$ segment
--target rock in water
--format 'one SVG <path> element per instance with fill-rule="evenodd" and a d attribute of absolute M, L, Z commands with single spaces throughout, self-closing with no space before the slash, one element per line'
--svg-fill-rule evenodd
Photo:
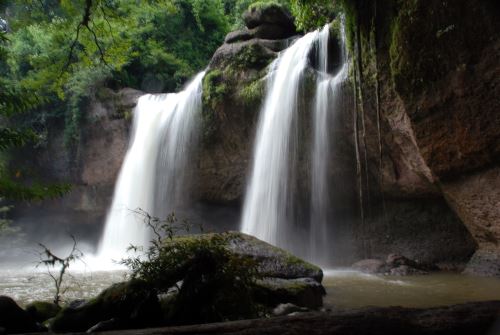
<path fill-rule="evenodd" d="M 322 299 L 325 294 L 325 290 L 321 283 L 324 274 L 320 268 L 301 259 L 282 249 L 271 245 L 252 236 L 237 232 L 229 232 L 220 234 L 212 234 L 192 235 L 173 239 L 170 243 L 171 247 L 176 248 L 177 243 L 182 244 L 187 240 L 207 241 L 202 245 L 210 245 L 209 241 L 215 238 L 220 238 L 230 255 L 234 255 L 239 262 L 249 261 L 255 264 L 257 275 L 256 287 L 254 297 L 257 302 L 270 307 L 283 303 L 292 303 L 299 306 L 315 309 L 322 306 Z"/>
<path fill-rule="evenodd" d="M 159 258 L 148 264 L 146 280 L 136 279 L 113 285 L 102 292 L 99 296 L 84 303 L 76 303 L 61 310 L 57 316 L 50 321 L 50 329 L 55 332 L 88 331 L 150 327 L 154 326 L 204 323 L 258 317 L 271 312 L 278 304 L 291 303 L 302 308 L 316 309 L 321 307 L 325 290 L 321 283 L 324 274 L 320 268 L 302 260 L 285 251 L 251 236 L 236 232 L 188 235 L 165 240 L 162 247 Z M 160 292 L 161 302 L 157 299 Z"/>
<path fill-rule="evenodd" d="M 271 277 L 286 279 L 310 278 L 320 284 L 323 277 L 323 271 L 319 267 L 305 261 L 280 248 L 274 246 L 252 236 L 237 232 L 229 232 L 224 234 L 226 238 L 229 250 L 237 255 L 255 260 L 256 261 L 259 274 L 264 277 Z"/>
<path fill-rule="evenodd" d="M 42 323 L 47 320 L 57 315 L 57 314 L 62 308 L 52 302 L 40 301 L 36 301 L 31 303 L 26 306 L 26 310 L 36 322 Z"/>
<path fill-rule="evenodd" d="M 377 259 L 367 259 L 356 262 L 352 266 L 352 268 L 359 271 L 367 273 L 381 273 L 385 272 L 386 264 L 384 261 Z"/>
<path fill-rule="evenodd" d="M 492 249 L 484 249 L 482 250 L 477 250 L 471 258 L 464 272 L 464 273 L 468 274 L 485 276 L 489 276 L 500 277 L 500 251 Z"/>
<path fill-rule="evenodd" d="M 436 266 L 428 264 L 423 264 L 399 254 L 389 254 L 385 261 L 377 259 L 367 259 L 359 261 L 353 264 L 352 268 L 359 271 L 372 274 L 382 274 L 399 276 L 414 275 L 421 275 L 428 274 L 429 271 L 435 271 L 439 269 Z"/>
<path fill-rule="evenodd" d="M 281 304 L 276 307 L 273 311 L 273 315 L 278 316 L 288 315 L 293 313 L 302 312 L 307 312 L 308 310 L 307 308 L 299 307 L 295 305 L 290 303 L 285 303 L 287 304 Z"/>

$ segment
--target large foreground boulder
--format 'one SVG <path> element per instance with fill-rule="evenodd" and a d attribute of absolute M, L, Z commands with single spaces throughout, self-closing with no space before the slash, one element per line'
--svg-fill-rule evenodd
<path fill-rule="evenodd" d="M 252 236 L 237 232 L 230 232 L 223 234 L 226 236 L 227 246 L 230 250 L 239 256 L 252 259 L 257 262 L 257 266 L 259 274 L 264 277 L 270 277 L 287 279 L 308 278 L 314 279 L 316 282 L 321 283 L 323 276 L 322 270 L 317 266 L 307 262 L 282 249 L 267 243 Z"/>
<path fill-rule="evenodd" d="M 159 326 L 194 324 L 261 317 L 269 315 L 277 305 L 291 303 L 301 308 L 316 309 L 321 307 L 325 290 L 321 284 L 323 274 L 321 269 L 298 258 L 283 250 L 250 236 L 235 231 L 218 234 L 187 235 L 165 240 L 157 245 L 158 251 L 138 263 L 132 265 L 133 279 L 128 282 L 115 284 L 102 292 L 98 297 L 87 302 L 70 305 L 62 310 L 49 324 L 53 332 L 92 331 Z"/>
<path fill-rule="evenodd" d="M 252 236 L 237 232 L 227 232 L 220 234 L 205 234 L 180 237 L 170 242 L 172 247 L 177 248 L 176 243 L 184 243 L 185 239 L 194 239 L 205 245 L 209 245 L 211 240 L 215 238 L 222 242 L 222 246 L 234 257 L 234 261 L 255 266 L 255 300 L 259 303 L 272 307 L 282 303 L 292 303 L 300 306 L 314 309 L 322 306 L 322 298 L 326 293 L 324 288 L 321 284 L 323 276 L 322 270 L 318 267 L 301 259 L 282 249 L 271 245 Z"/>
<path fill-rule="evenodd" d="M 97 297 L 85 303 L 81 303 L 69 306 L 63 309 L 50 323 L 50 329 L 54 332 L 86 331 L 101 322 L 111 320 L 115 320 L 115 325 L 114 329 L 121 328 L 137 328 L 155 326 L 160 318 L 160 307 L 156 292 L 145 281 L 134 279 L 128 282 L 115 284 L 105 290 Z"/>
<path fill-rule="evenodd" d="M 44 328 L 35 322 L 35 320 L 25 311 L 20 307 L 17 304 L 14 300 L 9 297 L 5 296 L 0 296 L 0 333 L 2 333 L 2 328 L 6 334 L 21 333 L 39 332 L 44 330 Z"/>

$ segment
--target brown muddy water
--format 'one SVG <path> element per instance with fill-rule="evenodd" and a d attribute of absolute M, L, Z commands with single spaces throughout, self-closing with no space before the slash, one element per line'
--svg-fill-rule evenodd
<path fill-rule="evenodd" d="M 440 273 L 421 276 L 413 276 L 401 277 L 369 275 L 350 270 L 331 270 L 325 272 L 323 283 L 327 292 L 324 302 L 325 307 L 355 308 L 367 306 L 382 306 L 429 307 L 463 303 L 473 301 L 500 300 L 500 279 L 468 276 L 459 274 L 447 273 Z M 6 295 L 12 297 L 22 306 L 34 300 L 41 300 L 52 301 L 54 293 L 54 285 L 51 278 L 44 271 L 22 270 L 0 270 L 0 295 Z M 64 300 L 69 301 L 76 299 L 87 299 L 95 296 L 104 289 L 113 283 L 123 281 L 126 277 L 126 272 L 122 270 L 112 271 L 79 271 L 70 273 L 66 278 Z"/>
<path fill-rule="evenodd" d="M 458 304 L 474 301 L 500 300 L 500 279 L 494 278 L 470 276 L 454 273 L 438 273 L 416 276 L 378 276 L 365 274 L 350 270 L 325 271 L 323 283 L 327 292 L 324 302 L 325 307 L 336 307 L 355 308 L 369 306 L 397 306 L 421 308 Z"/>

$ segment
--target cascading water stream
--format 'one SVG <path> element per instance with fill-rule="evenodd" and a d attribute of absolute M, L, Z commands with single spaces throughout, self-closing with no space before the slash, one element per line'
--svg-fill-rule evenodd
<path fill-rule="evenodd" d="M 103 236 L 98 251 L 98 258 L 105 260 L 123 258 L 129 245 L 144 246 L 149 245 L 150 231 L 141 217 L 131 211 L 140 209 L 153 216 L 163 217 L 181 205 L 187 188 L 185 174 L 190 155 L 190 150 L 197 141 L 197 118 L 201 110 L 202 80 L 205 73 L 201 71 L 183 91 L 177 93 L 154 95 L 145 95 L 140 98 L 134 113 L 133 132 L 128 150 L 117 181 L 111 207 L 108 213 Z"/>
<path fill-rule="evenodd" d="M 318 44 L 318 71 L 324 76 L 318 76 L 313 113 L 313 137 L 311 183 L 311 213 L 310 236 L 310 258 L 319 264 L 327 264 L 332 261 L 331 234 L 328 232 L 334 218 L 331 212 L 331 205 L 329 169 L 329 165 L 332 159 L 331 132 L 334 128 L 333 119 L 338 108 L 341 108 L 342 92 L 342 84 L 346 81 L 348 73 L 348 65 L 345 47 L 345 39 L 344 26 L 341 24 L 341 67 L 335 76 L 328 75 L 328 42 L 330 38 L 330 29 L 327 25 L 320 33 Z"/>
<path fill-rule="evenodd" d="M 298 105 L 297 101 L 300 83 L 304 71 L 308 65 L 308 56 L 318 36 L 318 32 L 312 32 L 299 39 L 281 54 L 271 65 L 271 71 L 267 85 L 267 93 L 259 121 L 255 146 L 253 167 L 243 209 L 242 224 L 242 231 L 276 245 L 287 246 L 286 233 L 287 209 L 290 204 L 289 192 L 291 192 L 289 179 L 292 154 L 292 146 L 295 140 L 292 128 Z"/>
<path fill-rule="evenodd" d="M 242 219 L 242 231 L 284 248 L 318 263 L 328 262 L 330 253 L 328 225 L 331 224 L 328 171 L 330 158 L 330 138 L 332 115 L 340 95 L 341 85 L 347 75 L 347 65 L 344 49 L 343 51 L 341 68 L 335 76 L 328 75 L 328 45 L 330 37 L 330 26 L 325 26 L 322 30 L 309 33 L 299 39 L 279 56 L 270 67 L 267 95 L 260 115 L 255 146 L 253 166 L 245 198 Z M 312 121 L 311 180 L 311 209 L 309 227 L 309 240 L 304 233 L 304 229 L 297 229 L 292 212 L 298 205 L 294 199 L 297 195 L 297 190 L 293 188 L 296 176 L 293 172 L 296 161 L 296 146 L 299 141 L 296 127 L 300 111 L 299 94 L 305 71 L 311 64 L 309 58 L 313 47 L 317 47 L 318 69 Z M 343 30 L 341 44 L 345 43 Z"/>

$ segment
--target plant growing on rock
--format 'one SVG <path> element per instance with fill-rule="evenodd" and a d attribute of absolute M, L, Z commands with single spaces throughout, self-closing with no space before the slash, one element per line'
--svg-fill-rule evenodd
<path fill-rule="evenodd" d="M 154 235 L 150 245 L 142 256 L 136 256 L 125 259 L 120 262 L 129 267 L 132 271 L 131 275 L 133 279 L 142 279 L 159 292 L 170 296 L 163 309 L 167 323 L 180 324 L 221 321 L 252 317 L 258 316 L 258 307 L 253 300 L 252 294 L 257 276 L 255 263 L 251 260 L 240 257 L 229 252 L 224 236 L 220 234 L 214 234 L 199 236 L 195 235 L 175 236 L 179 233 L 189 231 L 190 225 L 185 221 L 179 223 L 175 214 L 171 214 L 165 219 L 159 219 L 139 209 L 134 213 L 144 216 L 144 221 L 151 229 Z M 141 247 L 131 246 L 131 250 L 138 251 Z"/>
<path fill-rule="evenodd" d="M 37 265 L 37 267 L 41 265 L 46 266 L 48 275 L 50 276 L 54 283 L 55 288 L 54 299 L 54 304 L 58 306 L 61 301 L 61 296 L 67 290 L 62 288 L 63 282 L 68 269 L 71 264 L 79 260 L 83 257 L 83 253 L 77 248 L 77 242 L 74 236 L 71 236 L 73 243 L 72 248 L 70 252 L 67 256 L 63 258 L 56 255 L 51 251 L 48 247 L 41 243 L 38 244 L 43 250 L 40 254 L 40 261 Z M 59 271 L 56 273 L 50 270 L 60 265 Z"/>

